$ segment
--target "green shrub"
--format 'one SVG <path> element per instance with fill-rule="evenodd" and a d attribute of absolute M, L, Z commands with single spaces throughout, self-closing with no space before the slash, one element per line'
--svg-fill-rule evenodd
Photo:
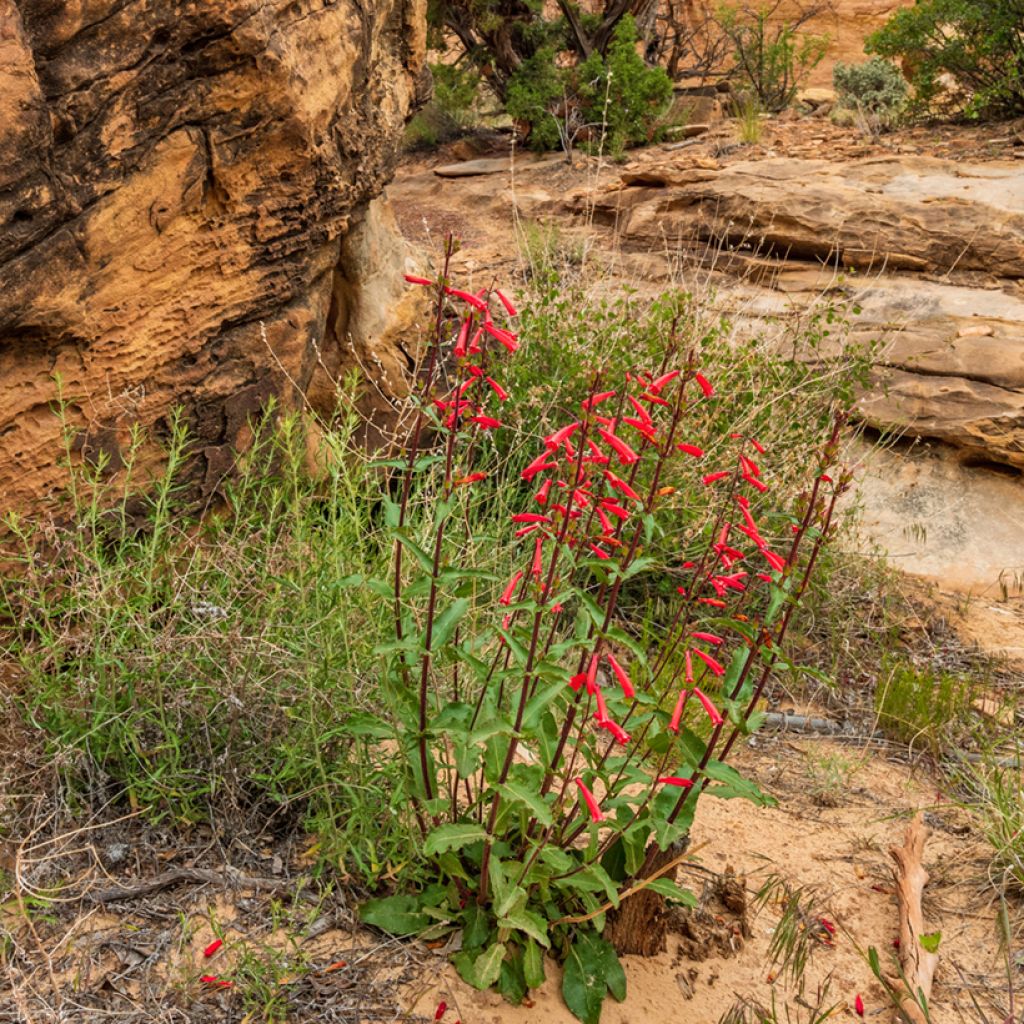
<path fill-rule="evenodd" d="M 426 106 L 413 117 L 406 128 L 405 143 L 408 148 L 429 148 L 462 135 L 474 125 L 475 119 L 472 108 L 477 95 L 480 82 L 479 74 L 472 68 L 464 68 L 456 64 L 431 64 L 433 80 L 433 96 Z"/>
<path fill-rule="evenodd" d="M 1024 0 L 918 0 L 915 6 L 900 10 L 866 42 L 867 51 L 889 59 L 901 60 L 908 71 L 919 107 L 933 110 L 942 102 L 955 105 L 966 117 L 982 119 L 1010 117 L 1024 113 Z"/>
<path fill-rule="evenodd" d="M 804 81 L 825 55 L 829 42 L 829 36 L 804 34 L 798 31 L 799 24 L 775 21 L 773 17 L 779 5 L 772 8 L 761 7 L 756 10 L 728 5 L 721 6 L 718 13 L 719 26 L 732 43 L 734 66 L 733 75 L 744 90 L 752 93 L 761 109 L 770 112 L 779 112 L 791 104 Z"/>
<path fill-rule="evenodd" d="M 509 83 L 506 108 L 509 115 L 530 125 L 529 145 L 537 151 L 562 147 L 568 152 L 578 142 L 616 154 L 629 145 L 647 142 L 657 135 L 657 123 L 672 98 L 672 84 L 664 70 L 647 66 L 636 51 L 636 28 L 633 19 L 627 16 L 619 23 L 604 58 L 596 51 L 577 66 L 557 67 L 555 49 L 545 47 L 525 61 Z"/>
<path fill-rule="evenodd" d="M 905 112 L 909 99 L 909 87 L 901 72 L 888 61 L 876 56 L 864 63 L 856 64 L 836 63 L 833 72 L 833 81 L 837 96 L 836 108 L 855 112 L 867 119 L 873 128 L 893 128 Z"/>

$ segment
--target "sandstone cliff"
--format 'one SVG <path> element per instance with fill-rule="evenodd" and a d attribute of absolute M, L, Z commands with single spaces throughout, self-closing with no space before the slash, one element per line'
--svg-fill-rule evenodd
<path fill-rule="evenodd" d="M 211 489 L 231 464 L 231 448 L 271 397 L 291 406 L 307 400 L 325 411 L 334 396 L 332 381 L 347 366 L 360 366 L 388 388 L 400 375 L 400 349 L 387 341 L 387 315 L 400 300 L 401 247 L 390 234 L 389 211 L 374 202 L 392 173 L 401 131 L 424 73 L 424 0 L 104 0 L 0 0 L 0 449 L 0 492 L 4 509 L 31 507 L 61 488 L 60 427 L 51 409 L 60 377 L 77 446 L 88 458 L 103 450 L 116 468 L 132 424 L 142 425 L 156 440 L 167 434 L 169 410 L 179 404 L 196 439 L 198 478 Z"/>

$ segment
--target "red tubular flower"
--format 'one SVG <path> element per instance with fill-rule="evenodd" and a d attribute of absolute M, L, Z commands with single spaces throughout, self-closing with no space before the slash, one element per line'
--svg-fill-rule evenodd
<path fill-rule="evenodd" d="M 740 462 L 746 476 L 760 477 L 760 468 L 750 459 L 742 455 L 740 457 Z"/>
<path fill-rule="evenodd" d="M 753 476 L 744 473 L 743 479 L 760 492 L 764 493 L 768 491 L 768 486 Z"/>
<path fill-rule="evenodd" d="M 604 533 L 609 534 L 613 533 L 614 528 L 611 521 L 601 507 L 599 507 L 595 510 Z"/>
<path fill-rule="evenodd" d="M 765 582 L 770 583 L 774 582 L 774 578 L 770 574 L 762 572 L 758 572 L 755 576 Z"/>
<path fill-rule="evenodd" d="M 543 441 L 546 447 L 554 452 L 564 444 L 567 444 L 568 440 L 575 431 L 580 428 L 580 422 L 574 422 L 545 437 Z"/>
<path fill-rule="evenodd" d="M 655 395 L 659 395 L 663 388 L 680 374 L 680 370 L 674 370 L 663 375 L 654 380 L 648 387 L 648 391 Z"/>
<path fill-rule="evenodd" d="M 670 785 L 685 788 L 690 788 L 693 784 L 692 779 L 676 776 L 664 776 L 658 778 L 657 781 L 660 784 Z"/>
<path fill-rule="evenodd" d="M 698 598 L 698 603 L 703 603 L 709 606 L 719 608 L 723 608 L 727 607 L 725 602 L 719 599 L 713 598 Z"/>
<path fill-rule="evenodd" d="M 865 1016 L 865 1006 L 861 995 L 858 993 L 856 996 L 854 1005 L 856 1014 L 862 1018 Z"/>
<path fill-rule="evenodd" d="M 546 515 L 535 513 L 518 513 L 511 516 L 511 521 L 515 523 L 551 523 L 550 517 Z"/>
<path fill-rule="evenodd" d="M 577 777 L 574 781 L 588 809 L 593 822 L 599 822 L 605 819 L 601 811 L 597 801 L 587 786 L 583 783 L 582 779 Z"/>
<path fill-rule="evenodd" d="M 217 976 L 213 975 L 204 975 L 199 978 L 201 983 L 216 985 L 223 988 L 232 987 L 233 982 L 221 979 Z"/>
<path fill-rule="evenodd" d="M 541 472 L 550 469 L 556 468 L 557 464 L 549 461 L 549 454 L 546 450 L 542 454 L 538 455 L 523 471 L 521 475 L 524 480 L 529 481 L 536 475 Z"/>
<path fill-rule="evenodd" d="M 219 937 L 209 944 L 203 951 L 203 956 L 207 958 L 211 957 L 220 949 L 223 944 L 224 943 Z"/>
<path fill-rule="evenodd" d="M 622 480 L 609 470 L 605 470 L 603 475 L 613 489 L 618 490 L 627 497 L 637 501 L 641 501 L 640 497 L 626 482 Z"/>
<path fill-rule="evenodd" d="M 596 544 L 588 541 L 588 546 L 595 556 L 602 560 L 606 560 L 610 558 L 609 553 L 605 551 Z"/>
<path fill-rule="evenodd" d="M 487 478 L 487 472 L 475 472 L 457 479 L 453 482 L 457 486 L 471 484 Z"/>
<path fill-rule="evenodd" d="M 535 547 L 533 560 L 531 569 L 531 573 L 535 579 L 539 579 L 541 575 L 543 567 L 543 536 L 538 536 L 535 541 Z"/>
<path fill-rule="evenodd" d="M 656 431 L 652 424 L 643 421 L 633 417 L 623 417 L 622 422 L 634 428 L 644 437 L 652 442 L 656 442 Z"/>
<path fill-rule="evenodd" d="M 509 316 L 514 317 L 518 315 L 516 309 L 510 300 L 499 290 L 495 289 L 495 293 L 506 310 Z"/>
<path fill-rule="evenodd" d="M 596 652 L 592 656 L 587 669 L 586 677 L 587 691 L 591 694 L 595 693 L 597 689 L 597 673 L 599 665 L 599 656 Z"/>
<path fill-rule="evenodd" d="M 604 726 L 609 720 L 608 709 L 603 695 L 600 689 L 595 685 L 593 689 L 593 694 L 596 698 L 597 708 L 595 718 L 599 726 Z"/>
<path fill-rule="evenodd" d="M 694 675 L 691 652 L 688 648 L 685 652 L 685 680 L 687 683 L 692 685 L 694 681 Z"/>
<path fill-rule="evenodd" d="M 782 557 L 766 548 L 762 548 L 761 553 L 773 568 L 777 571 L 781 572 L 785 570 L 787 563 Z"/>
<path fill-rule="evenodd" d="M 714 389 L 705 377 L 700 373 L 696 373 L 694 378 L 701 389 L 705 397 L 711 397 L 714 393 Z"/>
<path fill-rule="evenodd" d="M 761 454 L 765 454 L 765 448 L 759 442 L 756 438 L 750 437 L 749 440 L 755 449 Z"/>
<path fill-rule="evenodd" d="M 519 347 L 516 336 L 512 333 L 497 327 L 491 323 L 485 323 L 483 329 L 499 342 L 510 352 L 515 353 Z"/>
<path fill-rule="evenodd" d="M 653 422 L 647 409 L 633 396 L 630 395 L 626 398 L 633 407 L 641 421 L 649 425 Z"/>
<path fill-rule="evenodd" d="M 447 1011 L 447 1004 L 442 1000 L 438 1005 L 434 1017 L 434 1021 L 436 1022 L 441 1020 Z"/>
<path fill-rule="evenodd" d="M 681 719 L 685 706 L 688 695 L 688 691 L 685 688 L 680 691 L 668 728 L 670 731 L 678 733 Z"/>
<path fill-rule="evenodd" d="M 680 443 L 675 446 L 682 452 L 696 458 L 701 458 L 704 454 L 704 450 L 698 446 L 686 443 Z"/>
<path fill-rule="evenodd" d="M 522 570 L 516 572 L 507 585 L 498 603 L 503 606 L 507 606 L 511 604 L 514 592 L 517 586 L 523 577 L 524 574 Z"/>
<path fill-rule="evenodd" d="M 578 692 L 581 686 L 585 683 L 587 678 L 586 673 L 582 673 L 574 675 L 570 678 L 569 683 L 570 686 L 573 690 Z"/>
<path fill-rule="evenodd" d="M 608 399 L 616 396 L 617 392 L 613 390 L 593 395 L 581 403 L 581 408 L 585 411 L 589 411 L 597 405 Z"/>
<path fill-rule="evenodd" d="M 619 724 L 606 718 L 605 720 L 599 722 L 599 727 L 608 731 L 612 734 L 616 741 L 623 745 L 629 744 L 630 736 Z"/>
<path fill-rule="evenodd" d="M 617 679 L 626 698 L 631 699 L 635 697 L 635 691 L 630 679 L 625 671 L 620 665 L 615 657 L 610 652 L 606 657 L 611 668 Z"/>
<path fill-rule="evenodd" d="M 541 528 L 539 523 L 533 523 L 535 524 L 530 524 L 516 531 L 514 535 L 516 539 L 519 539 L 530 534 Z"/>
<path fill-rule="evenodd" d="M 693 691 L 695 695 L 701 703 L 709 717 L 714 727 L 723 724 L 724 720 L 718 710 L 704 693 L 700 689 L 695 687 Z"/>
<path fill-rule="evenodd" d="M 545 480 L 540 489 L 535 496 L 535 500 L 540 504 L 544 505 L 547 501 L 552 482 L 550 478 Z"/>
<path fill-rule="evenodd" d="M 404 280 L 408 283 L 412 284 L 430 286 L 436 283 L 428 279 L 414 275 L 404 274 Z"/>
<path fill-rule="evenodd" d="M 457 357 L 463 357 L 467 355 L 467 346 L 471 324 L 471 319 L 467 318 L 463 322 L 458 335 L 456 343 L 453 350 L 453 354 Z"/>
<path fill-rule="evenodd" d="M 647 393 L 645 393 L 640 396 L 641 401 L 646 401 L 652 404 L 668 407 L 671 404 L 666 400 L 655 395 Z"/>
<path fill-rule="evenodd" d="M 501 421 L 495 418 L 483 415 L 470 416 L 470 422 L 477 424 L 483 429 L 496 429 L 503 426 Z"/>
<path fill-rule="evenodd" d="M 470 342 L 468 350 L 470 354 L 477 354 L 481 352 L 480 340 L 483 333 L 483 327 L 479 327 Z"/>
<path fill-rule="evenodd" d="M 698 648 L 693 648 L 692 653 L 703 661 L 715 677 L 723 676 L 725 671 L 722 665 L 714 658 Z"/>
<path fill-rule="evenodd" d="M 639 457 L 635 451 L 627 444 L 610 431 L 600 427 L 596 431 L 615 452 L 621 464 L 628 465 L 638 461 Z"/>
<path fill-rule="evenodd" d="M 505 402 L 509 397 L 508 392 L 497 382 L 492 378 L 488 376 L 485 379 L 487 383 L 492 389 L 498 397 L 500 401 Z"/>
<path fill-rule="evenodd" d="M 722 638 L 716 635 L 704 632 L 694 632 L 690 635 L 695 639 L 711 643 L 715 645 L 719 645 L 723 642 Z"/>
<path fill-rule="evenodd" d="M 447 286 L 444 291 L 448 295 L 461 299 L 481 312 L 486 311 L 486 304 L 482 299 L 465 291 Z"/>
<path fill-rule="evenodd" d="M 708 474 L 702 477 L 702 483 L 706 486 L 718 481 L 726 478 L 731 475 L 729 471 L 720 471 L 718 472 Z"/>
<path fill-rule="evenodd" d="M 600 500 L 600 505 L 602 509 L 622 520 L 628 519 L 630 513 L 626 509 L 619 505 L 609 498 L 605 498 Z"/>

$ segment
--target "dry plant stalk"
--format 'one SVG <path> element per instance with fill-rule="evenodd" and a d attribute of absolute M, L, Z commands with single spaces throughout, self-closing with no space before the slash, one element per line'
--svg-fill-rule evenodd
<path fill-rule="evenodd" d="M 920 939 L 925 932 L 922 908 L 923 890 L 930 877 L 923 865 L 923 850 L 929 832 L 923 821 L 923 812 L 918 812 L 906 832 L 903 847 L 890 847 L 890 853 L 895 863 L 894 874 L 897 890 L 900 959 L 904 982 L 894 987 L 900 998 L 899 1012 L 912 1024 L 929 1024 L 917 995 L 919 991 L 926 1002 L 930 994 L 934 975 L 938 962 L 938 954 L 923 948 Z"/>

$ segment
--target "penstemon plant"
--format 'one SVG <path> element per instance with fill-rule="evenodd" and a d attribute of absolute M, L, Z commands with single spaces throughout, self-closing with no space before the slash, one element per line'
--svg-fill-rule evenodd
<path fill-rule="evenodd" d="M 669 336 L 662 366 L 634 369 L 615 381 L 598 365 L 578 413 L 542 440 L 516 480 L 498 488 L 504 458 L 493 441 L 507 395 L 498 366 L 519 347 L 513 304 L 499 291 L 466 292 L 448 284 L 451 241 L 440 279 L 406 278 L 436 292 L 435 321 L 406 452 L 383 463 L 393 474 L 382 508 L 394 551 L 392 579 L 367 581 L 394 602 L 394 638 L 379 648 L 395 747 L 407 763 L 408 800 L 423 837 L 418 889 L 370 900 L 361 907 L 362 920 L 393 933 L 453 940 L 455 966 L 468 983 L 520 1001 L 544 980 L 546 955 L 562 962 L 564 1000 L 579 1020 L 596 1022 L 606 993 L 625 998 L 625 976 L 605 926 L 640 896 L 692 905 L 696 898 L 675 882 L 699 796 L 742 797 L 767 805 L 772 800 L 725 762 L 737 741 L 759 727 L 758 704 L 773 671 L 787 666 L 782 642 L 831 527 L 846 474 L 833 478 L 842 417 L 840 413 L 792 510 L 769 511 L 763 448 L 756 438 L 733 434 L 730 462 L 707 468 L 693 432 L 707 404 L 721 401 L 689 352 Z M 641 645 L 617 617 L 620 598 L 639 576 L 661 571 L 648 551 L 655 542 L 678 549 L 672 605 L 656 650 Z M 500 572 L 466 563 L 465 552 L 507 551 L 498 538 L 480 537 L 481 510 L 507 502 L 517 561 Z M 703 519 L 679 514 L 689 498 L 664 482 L 674 460 L 689 463 L 693 509 L 714 496 Z"/>

